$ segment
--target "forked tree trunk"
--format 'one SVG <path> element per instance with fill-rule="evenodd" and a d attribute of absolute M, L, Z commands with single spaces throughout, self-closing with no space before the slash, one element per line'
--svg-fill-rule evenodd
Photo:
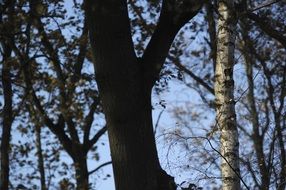
<path fill-rule="evenodd" d="M 179 29 L 200 10 L 202 3 L 190 1 L 182 2 L 189 6 L 185 11 L 178 11 L 178 1 L 163 1 L 162 9 L 157 27 L 146 49 L 142 58 L 137 58 L 134 49 L 132 40 L 126 0 L 96 0 L 98 1 L 87 0 L 85 5 L 90 35 L 90 40 L 94 56 L 96 77 L 107 123 L 116 190 L 175 190 L 176 186 L 173 178 L 166 174 L 161 168 L 159 163 L 153 131 L 151 101 L 151 91 L 167 55 L 172 42 Z"/>
<path fill-rule="evenodd" d="M 216 118 L 221 134 L 220 140 L 221 144 L 221 153 L 223 158 L 221 160 L 222 190 L 240 190 L 239 169 L 239 149 L 238 132 L 236 124 L 234 93 L 234 85 L 233 74 L 234 60 L 235 38 L 236 19 L 234 17 L 234 0 L 219 0 L 219 17 L 218 26 L 217 49 L 217 59 L 215 75 L 215 86 L 216 108 Z"/>
<path fill-rule="evenodd" d="M 95 57 L 95 65 L 96 75 L 107 123 L 115 182 L 116 190 L 175 190 L 172 178 L 165 174 L 162 170 L 159 163 L 153 131 L 151 109 L 151 94 L 152 86 L 150 82 L 153 78 L 145 79 L 143 66 L 138 60 L 134 52 L 131 36 L 126 2 L 122 1 L 112 2 L 114 1 L 101 1 L 91 8 L 90 14 L 93 14 L 93 18 L 91 28 L 95 35 L 90 36 Z M 110 8 L 108 3 L 112 3 L 114 8 Z"/>

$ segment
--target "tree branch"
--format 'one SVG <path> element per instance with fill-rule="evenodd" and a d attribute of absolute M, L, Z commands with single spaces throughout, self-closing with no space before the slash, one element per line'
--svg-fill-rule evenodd
<path fill-rule="evenodd" d="M 279 42 L 286 48 L 286 37 L 284 37 L 282 33 L 276 30 L 269 24 L 270 22 L 265 21 L 265 19 L 264 18 L 260 18 L 257 14 L 249 12 L 247 13 L 247 17 L 255 22 L 261 29 L 263 31 L 268 35 L 273 38 L 277 40 Z"/>
<path fill-rule="evenodd" d="M 100 165 L 96 168 L 92 170 L 89 172 L 87 173 L 90 175 L 96 172 L 105 166 L 110 165 L 108 164 L 112 164 L 112 161 L 108 161 L 110 162 L 106 162 Z"/>
<path fill-rule="evenodd" d="M 55 69 L 57 77 L 57 83 L 59 87 L 60 91 L 61 112 L 63 115 L 68 127 L 70 134 L 71 137 L 74 141 L 79 142 L 79 137 L 70 113 L 68 107 L 67 101 L 67 96 L 65 90 L 65 79 L 61 66 L 61 62 L 56 50 L 54 49 L 52 44 L 51 43 L 45 30 L 44 25 L 41 20 L 40 16 L 41 16 L 37 11 L 37 6 L 43 6 L 41 0 L 36 0 L 38 1 L 30 1 L 30 9 L 32 18 L 34 19 L 36 23 L 35 26 L 38 30 L 41 36 L 41 41 L 47 52 Z"/>
<path fill-rule="evenodd" d="M 187 74 L 202 86 L 207 89 L 210 93 L 214 95 L 214 89 L 211 87 L 203 80 L 199 77 L 195 75 L 192 71 L 188 69 L 180 63 L 176 61 L 176 62 L 173 63 L 179 68 L 179 69 L 183 71 Z"/>
<path fill-rule="evenodd" d="M 212 58 L 213 64 L 213 70 L 215 73 L 216 62 L 217 54 L 216 37 L 216 25 L 214 15 L 214 8 L 211 1 L 209 1 L 208 3 L 207 1 L 205 8 L 206 6 L 206 18 L 208 25 L 208 31 L 210 40 L 210 44 L 209 42 L 211 52 L 210 53 L 210 57 Z"/>
<path fill-rule="evenodd" d="M 99 130 L 93 137 L 91 140 L 90 140 L 83 146 L 86 152 L 89 150 L 90 150 L 90 149 L 99 139 L 107 130 L 107 127 L 105 126 Z"/>
<path fill-rule="evenodd" d="M 90 107 L 89 113 L 87 115 L 84 120 L 84 124 L 83 128 L 84 132 L 84 140 L 83 142 L 84 144 L 88 142 L 89 141 L 90 129 L 92 125 L 94 118 L 94 114 L 98 105 L 99 105 L 100 101 L 98 97 L 96 97 L 93 102 L 91 106 Z"/>
<path fill-rule="evenodd" d="M 24 78 L 25 84 L 26 82 L 26 87 L 27 93 L 31 95 L 32 99 L 32 101 L 39 112 L 44 124 L 57 136 L 60 141 L 67 152 L 71 155 L 73 154 L 72 146 L 72 142 L 69 138 L 65 133 L 63 125 L 63 123 L 59 122 L 58 124 L 54 124 L 45 111 L 40 101 L 37 96 L 35 91 L 33 88 L 32 83 L 29 72 L 29 64 L 28 64 L 31 59 L 29 59 L 23 55 L 21 53 L 17 47 L 13 44 L 11 42 L 12 48 L 13 50 L 18 57 L 20 61 Z"/>
<path fill-rule="evenodd" d="M 146 48 L 142 58 L 141 63 L 143 66 L 145 81 L 152 86 L 157 79 L 160 71 L 168 54 L 171 45 L 176 35 L 181 28 L 183 26 L 191 19 L 196 15 L 203 5 L 203 1 L 190 1 L 184 0 L 180 2 L 175 1 L 171 0 L 164 0 L 162 4 L 161 14 L 160 15 L 158 24 Z"/>
<path fill-rule="evenodd" d="M 71 81 L 72 81 L 73 84 L 76 83 L 76 82 L 81 75 L 81 72 L 84 61 L 86 54 L 87 50 L 88 38 L 88 31 L 86 17 L 84 20 L 84 24 L 82 33 L 79 41 L 79 51 L 78 55 L 76 59 L 76 62 L 74 66 L 74 73 Z"/>
<path fill-rule="evenodd" d="M 157 130 L 159 126 L 159 122 L 163 113 L 165 110 L 164 109 L 162 110 L 161 111 L 158 116 L 156 123 L 154 127 L 154 136 L 156 136 Z"/>
<path fill-rule="evenodd" d="M 262 3 L 254 8 L 253 8 L 250 10 L 248 11 L 254 12 L 252 11 L 256 11 L 263 8 L 271 5 L 277 3 L 281 1 L 282 0 L 269 0 L 267 1 L 266 1 Z"/>

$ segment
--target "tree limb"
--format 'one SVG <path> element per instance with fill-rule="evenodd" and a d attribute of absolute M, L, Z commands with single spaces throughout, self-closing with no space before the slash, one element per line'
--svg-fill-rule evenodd
<path fill-rule="evenodd" d="M 90 107 L 89 113 L 87 115 L 84 120 L 84 124 L 83 128 L 84 132 L 84 142 L 83 142 L 84 144 L 88 142 L 90 133 L 90 131 L 94 118 L 94 114 L 96 110 L 97 106 L 98 106 L 100 101 L 98 97 L 96 97 L 93 102 L 91 106 Z"/>
<path fill-rule="evenodd" d="M 108 161 L 110 162 L 106 162 L 100 165 L 96 168 L 92 170 L 89 172 L 87 173 L 90 175 L 96 172 L 105 166 L 110 165 L 108 164 L 112 164 L 112 161 Z"/>
<path fill-rule="evenodd" d="M 271 26 L 270 26 L 269 22 L 265 21 L 265 19 L 260 17 L 257 14 L 249 12 L 247 13 L 247 17 L 255 22 L 261 29 L 263 31 L 268 35 L 273 38 L 277 40 L 279 42 L 286 48 L 286 37 L 284 37 L 282 33 L 278 31 Z"/>
<path fill-rule="evenodd" d="M 105 135 L 103 134 L 107 131 L 107 127 L 105 126 L 99 130 L 93 137 L 92 139 L 87 142 L 84 146 L 84 148 L 86 152 L 92 148 L 92 147 L 99 139 L 102 135 Z"/>
<path fill-rule="evenodd" d="M 143 66 L 145 81 L 152 86 L 156 80 L 167 56 L 171 45 L 176 35 L 181 28 L 183 26 L 191 19 L 196 15 L 203 5 L 203 1 L 190 1 L 184 0 L 180 2 L 175 1 L 171 0 L 164 0 L 162 4 L 161 15 L 160 13 L 159 21 L 155 30 L 146 48 L 141 61 Z"/>
<path fill-rule="evenodd" d="M 37 11 L 37 6 L 43 5 L 41 4 L 43 3 L 39 0 L 35 1 L 30 1 L 31 16 L 36 21 L 35 26 L 38 30 L 41 36 L 41 41 L 45 48 L 51 60 L 53 66 L 54 66 L 57 77 L 57 81 L 60 91 L 60 93 L 61 111 L 67 124 L 70 134 L 71 137 L 74 141 L 79 142 L 79 138 L 74 122 L 73 122 L 71 114 L 69 112 L 67 100 L 67 96 L 65 90 L 65 77 L 62 70 L 61 66 L 61 62 L 56 50 L 54 49 L 52 44 L 49 39 L 44 27 L 44 25 L 41 20 L 39 13 Z"/>
<path fill-rule="evenodd" d="M 178 62 L 174 62 L 174 63 L 179 69 L 183 71 L 187 74 L 202 86 L 207 89 L 210 93 L 214 95 L 214 89 L 207 84 L 204 80 L 197 76 L 190 70 L 188 69 L 180 63 Z"/>

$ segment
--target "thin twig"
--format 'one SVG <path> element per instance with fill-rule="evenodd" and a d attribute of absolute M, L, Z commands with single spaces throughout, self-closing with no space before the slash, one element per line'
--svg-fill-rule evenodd
<path fill-rule="evenodd" d="M 269 0 L 271 1 L 267 1 L 250 10 L 248 11 L 252 12 L 256 11 L 268 6 L 272 5 L 281 1 L 282 0 Z"/>
<path fill-rule="evenodd" d="M 185 137 L 178 134 L 172 133 L 167 133 L 169 134 L 177 136 L 185 140 L 197 138 L 199 138 L 207 140 L 208 143 L 213 150 L 217 153 L 218 153 L 219 156 L 222 157 L 229 166 L 238 177 L 243 184 L 246 188 L 247 190 L 251 190 L 250 189 L 244 181 L 240 175 L 232 166 L 226 158 L 214 147 L 213 146 L 209 138 L 200 136 L 194 137 Z M 161 135 L 165 135 L 167 134 L 163 134 Z"/>

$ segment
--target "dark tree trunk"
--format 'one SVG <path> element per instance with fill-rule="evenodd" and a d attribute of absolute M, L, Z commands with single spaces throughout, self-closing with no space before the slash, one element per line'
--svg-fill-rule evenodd
<path fill-rule="evenodd" d="M 132 40 L 127 8 L 126 0 L 101 0 L 95 1 L 87 0 L 85 6 L 88 23 L 91 44 L 95 62 L 95 71 L 107 123 L 116 188 L 118 190 L 175 190 L 176 186 L 172 177 L 168 175 L 161 168 L 157 154 L 156 145 L 153 131 L 151 101 L 151 94 L 152 88 L 158 76 L 172 42 L 176 34 L 183 25 L 199 11 L 201 3 L 193 4 L 188 1 L 190 7 L 186 11 L 178 12 L 176 1 L 163 1 L 162 9 L 158 25 L 146 49 L 142 58 L 137 58 L 134 49 Z"/>
<path fill-rule="evenodd" d="M 6 56 L 9 56 L 10 52 L 9 54 L 4 55 L 2 71 L 2 81 L 4 98 L 3 119 L 2 133 L 1 144 L 1 170 L 0 189 L 3 190 L 7 190 L 9 185 L 9 161 L 10 143 L 11 129 L 13 117 L 11 116 L 13 115 L 12 110 L 12 87 L 10 75 L 10 68 L 9 63 Z"/>
<path fill-rule="evenodd" d="M 37 125 L 35 126 L 36 140 L 36 144 L 38 160 L 38 166 L 40 174 L 41 190 L 47 190 L 45 176 L 44 161 L 42 151 L 41 133 L 41 126 Z"/>
<path fill-rule="evenodd" d="M 159 189 L 158 178 L 162 175 L 157 153 L 154 136 L 153 137 L 151 107 L 151 88 L 145 87 L 142 75 L 138 68 L 138 74 L 134 73 L 134 77 L 129 79 L 122 80 L 114 80 L 117 84 L 103 82 L 102 87 L 102 94 L 107 122 L 111 149 L 111 154 L 113 159 L 114 175 L 117 176 L 122 176 L 115 179 L 116 186 L 118 190 L 126 190 L 131 189 L 144 190 Z M 112 86 L 117 86 L 120 88 L 112 88 Z M 110 93 L 114 94 L 111 96 L 107 95 Z"/>
<path fill-rule="evenodd" d="M 251 46 L 252 48 L 252 43 L 248 33 L 250 29 L 250 25 L 248 23 L 246 19 L 244 19 L 240 24 L 242 31 L 242 36 L 244 41 L 244 45 L 242 47 L 244 51 L 243 50 L 243 54 L 245 61 L 245 71 L 246 69 L 248 88 L 247 99 L 249 106 L 249 112 L 251 117 L 252 131 L 252 137 L 254 142 L 254 146 L 257 162 L 258 160 L 259 165 L 259 169 L 261 177 L 261 184 L 256 184 L 259 185 L 261 190 L 267 190 L 269 189 L 270 181 L 270 171 L 267 166 L 267 161 L 265 157 L 264 150 L 264 146 L 263 142 L 264 140 L 264 136 L 262 132 L 260 132 L 260 129 L 261 125 L 259 121 L 259 113 L 257 110 L 256 106 L 255 93 L 254 95 L 255 88 L 253 74 L 253 67 L 255 59 L 253 58 L 254 54 L 250 53 L 252 52 Z"/>
<path fill-rule="evenodd" d="M 86 153 L 85 155 L 84 151 L 79 151 L 79 149 L 78 148 L 77 154 L 72 156 L 74 163 L 77 187 L 76 190 L 89 190 L 89 177 L 87 164 L 86 157 Z"/>
<path fill-rule="evenodd" d="M 12 87 L 11 74 L 10 76 L 11 71 L 11 67 L 9 61 L 12 51 L 8 41 L 13 40 L 14 37 L 6 35 L 1 41 L 1 46 L 3 47 L 2 72 L 2 76 L 1 81 L 2 79 L 3 93 L 4 98 L 3 117 L 2 127 L 1 148 L 1 161 L 0 166 L 1 164 L 0 173 L 0 190 L 8 190 L 9 184 L 9 160 L 10 144 L 11 128 L 13 120 L 12 100 L 13 96 Z M 14 1 L 10 1 L 10 2 L 5 4 L 6 7 L 8 7 L 8 20 L 6 23 L 2 23 L 2 14 L 1 17 L 0 24 L 3 24 L 3 28 L 5 27 L 9 30 L 13 31 L 13 25 L 11 22 L 13 23 Z"/>

